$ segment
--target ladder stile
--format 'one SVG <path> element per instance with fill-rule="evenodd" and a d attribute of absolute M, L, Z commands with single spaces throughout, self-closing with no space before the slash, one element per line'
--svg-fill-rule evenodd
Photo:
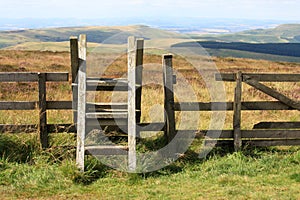
<path fill-rule="evenodd" d="M 128 170 L 134 172 L 136 169 L 136 111 L 136 104 L 135 99 L 136 101 L 136 75 L 135 71 L 136 69 L 136 44 L 135 37 L 129 37 L 128 40 L 128 145 L 129 149 L 128 156 Z"/>
<path fill-rule="evenodd" d="M 76 161 L 77 165 L 82 172 L 84 171 L 84 160 L 85 150 L 84 143 L 86 131 L 86 46 L 87 48 L 86 39 L 86 35 L 80 35 L 79 40 L 79 51 L 80 67 L 78 73 L 78 108 L 77 129 L 77 144 Z"/>
<path fill-rule="evenodd" d="M 133 37 L 128 37 L 128 75 L 127 79 L 121 78 L 107 78 L 87 77 L 86 55 L 87 53 L 87 43 L 85 35 L 80 35 L 78 45 L 78 62 L 80 66 L 78 70 L 78 96 L 77 111 L 78 115 L 77 120 L 77 139 L 76 162 L 79 169 L 83 172 L 84 170 L 84 160 L 85 154 L 94 155 L 127 155 L 128 160 L 127 165 L 129 172 L 135 172 L 137 164 L 136 151 L 137 123 L 140 124 L 141 108 L 141 103 L 143 60 L 143 56 L 144 40 Z M 126 126 L 128 133 L 128 146 L 100 145 L 86 145 L 85 142 L 86 134 L 93 129 L 97 129 L 101 130 L 104 127 L 112 127 L 118 129 L 119 125 Z M 121 102 L 115 103 L 87 102 L 87 91 L 120 91 L 128 93 L 128 100 L 125 104 Z"/>

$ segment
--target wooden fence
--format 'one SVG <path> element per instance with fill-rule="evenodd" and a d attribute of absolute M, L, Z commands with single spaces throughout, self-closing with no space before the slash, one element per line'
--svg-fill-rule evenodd
<path fill-rule="evenodd" d="M 0 73 L 0 82 L 38 82 L 38 101 L 24 101 L 12 102 L 4 101 L 0 102 L 0 110 L 39 110 L 39 125 L 26 124 L 28 125 L 12 125 L 4 124 L 0 125 L 0 132 L 28 132 L 39 131 L 40 138 L 41 144 L 43 148 L 48 148 L 48 132 L 54 132 L 65 131 L 68 129 L 75 132 L 73 124 L 47 124 L 47 110 L 65 110 L 72 109 L 72 101 L 46 101 L 47 92 L 46 87 L 46 82 L 59 82 L 68 81 L 69 73 L 22 73 L 16 72 L 18 73 Z"/>
<path fill-rule="evenodd" d="M 170 104 L 174 104 L 173 110 L 170 111 L 172 116 L 175 111 L 234 111 L 233 122 L 233 130 L 222 130 L 220 136 L 217 134 L 209 134 L 212 135 L 216 135 L 216 138 L 207 138 L 207 130 L 200 131 L 202 136 L 206 138 L 206 144 L 209 145 L 210 143 L 220 145 L 229 145 L 234 146 L 235 150 L 241 149 L 242 145 L 255 146 L 261 146 L 300 145 L 300 122 L 263 122 L 256 124 L 252 130 L 241 130 L 241 112 L 244 111 L 267 110 L 300 110 L 300 102 L 293 100 L 286 96 L 262 83 L 260 82 L 300 82 L 300 74 L 256 74 L 244 73 L 238 72 L 240 73 L 222 74 L 216 74 L 216 81 L 225 81 L 236 82 L 234 102 L 215 102 L 205 103 L 199 102 L 193 103 L 185 102 L 178 103 L 170 102 Z M 279 101 L 276 101 L 242 102 L 242 83 L 245 83 L 266 94 L 274 98 Z M 220 132 L 220 130 L 210 130 L 210 133 L 216 132 Z M 169 123 L 173 124 L 175 121 Z"/>
<path fill-rule="evenodd" d="M 163 76 L 165 91 L 165 100 L 164 107 L 167 114 L 165 117 L 166 124 L 160 123 L 155 124 L 149 128 L 163 127 L 166 135 L 169 141 L 175 136 L 176 132 L 175 111 L 234 111 L 233 122 L 233 130 L 221 130 L 221 136 L 214 138 L 207 138 L 207 130 L 188 130 L 191 131 L 200 132 L 202 136 L 206 137 L 206 143 L 208 144 L 217 142 L 220 145 L 233 145 L 237 151 L 244 145 L 267 146 L 284 145 L 300 145 L 300 122 L 263 122 L 256 124 L 252 130 L 241 130 L 241 115 L 242 111 L 266 110 L 300 110 L 300 102 L 291 99 L 277 91 L 260 82 L 300 82 L 300 74 L 254 74 L 246 73 L 216 74 L 216 81 L 225 81 L 236 82 L 235 95 L 234 102 L 211 102 L 207 103 L 199 102 L 174 102 L 174 95 L 172 91 L 173 85 L 177 83 L 174 77 L 172 67 L 172 55 L 163 55 Z M 82 57 L 77 38 L 71 38 L 71 55 L 72 77 L 73 96 L 72 101 L 46 101 L 46 82 L 57 82 L 68 81 L 69 73 L 0 73 L 0 82 L 38 82 L 38 101 L 23 102 L 0 102 L 0 110 L 39 110 L 39 125 L 0 125 L 0 132 L 15 131 L 25 132 L 38 130 L 40 134 L 40 140 L 43 148 L 48 147 L 48 132 L 59 132 L 63 131 L 76 132 L 75 127 L 77 120 L 77 114 L 75 109 L 74 111 L 73 124 L 47 124 L 47 110 L 72 110 L 72 105 L 77 107 L 78 88 L 75 81 L 78 74 L 79 67 L 83 61 Z M 243 83 L 251 86 L 276 99 L 277 101 L 244 102 L 241 100 Z M 210 130 L 210 134 L 215 131 L 220 133 L 220 130 Z M 128 106 L 119 105 L 125 108 Z M 87 109 L 89 108 L 89 104 L 87 104 Z"/>

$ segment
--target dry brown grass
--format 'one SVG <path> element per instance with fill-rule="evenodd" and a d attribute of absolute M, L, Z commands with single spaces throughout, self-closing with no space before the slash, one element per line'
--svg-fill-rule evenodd
<path fill-rule="evenodd" d="M 65 52 L 60 53 L 46 52 L 20 51 L 0 51 L 0 71 L 3 72 L 70 72 L 70 58 L 69 53 Z M 215 64 L 220 72 L 232 73 L 240 71 L 244 72 L 265 73 L 300 73 L 300 64 L 294 63 L 276 62 L 238 58 L 218 58 L 214 57 L 211 62 L 205 58 L 199 59 L 199 64 L 204 67 Z M 144 61 L 145 64 L 143 78 L 145 83 L 149 83 L 143 89 L 143 94 L 142 98 L 143 106 L 143 111 L 142 121 L 151 121 L 149 114 L 152 106 L 163 103 L 161 63 L 161 56 L 146 54 Z M 208 102 L 210 99 L 205 83 L 194 68 L 182 58 L 175 57 L 174 62 L 174 68 L 176 72 L 182 75 L 182 80 L 179 77 L 177 88 L 178 92 L 184 96 L 184 83 L 180 83 L 184 78 L 192 87 L 199 101 Z M 37 84 L 15 83 L 2 83 L 0 89 L 0 101 L 32 101 L 37 100 Z M 243 112 L 244 119 L 247 117 L 242 123 L 243 128 L 252 128 L 253 124 L 262 121 L 300 121 L 299 111 L 257 111 L 255 112 Z M 127 70 L 126 59 L 126 55 L 115 60 L 113 55 L 103 55 L 91 58 L 90 63 L 97 63 L 105 67 L 110 61 L 114 61 L 105 71 L 95 67 L 89 70 L 89 76 L 95 76 L 104 73 L 106 77 L 121 77 L 125 75 Z M 34 123 L 37 119 L 36 112 L 32 111 L 20 112 L 22 111 L 0 111 L 0 123 Z M 47 100 L 71 100 L 71 88 L 70 83 L 48 83 L 48 87 Z M 300 83 L 268 83 L 269 86 L 296 100 L 300 101 Z M 245 84 L 243 86 L 243 100 L 248 101 L 275 100 Z M 69 111 L 50 111 L 48 121 L 50 123 L 71 123 L 73 114 Z M 126 100 L 126 95 L 122 94 L 116 93 L 111 98 L 111 93 L 107 92 L 97 97 L 97 100 L 106 101 Z M 210 112 L 201 112 L 201 123 L 198 128 L 207 129 L 210 119 Z M 225 83 L 227 96 L 225 100 L 232 101 L 233 99 L 234 83 Z M 226 123 L 224 129 L 232 128 L 232 112 L 227 112 Z M 155 114 L 156 120 L 162 119 L 162 114 Z M 205 69 L 209 71 L 209 67 Z"/>

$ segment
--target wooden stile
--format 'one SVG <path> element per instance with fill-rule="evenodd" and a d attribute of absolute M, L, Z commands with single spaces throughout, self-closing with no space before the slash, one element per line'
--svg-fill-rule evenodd
<path fill-rule="evenodd" d="M 135 37 L 129 37 L 128 40 L 128 145 L 129 149 L 128 156 L 128 165 L 129 171 L 135 171 L 136 169 L 136 72 L 137 56 L 136 51 L 137 45 L 135 39 Z"/>
<path fill-rule="evenodd" d="M 77 131 L 77 146 L 76 161 L 77 165 L 81 171 L 84 171 L 84 159 L 85 151 L 84 146 L 85 142 L 86 126 L 86 50 L 87 46 L 86 41 L 86 35 L 80 35 L 79 42 L 79 49 L 80 67 L 78 73 L 78 104 Z"/>
<path fill-rule="evenodd" d="M 143 67 L 143 63 L 144 45 L 144 40 L 142 39 L 137 39 L 136 42 L 136 70 L 135 68 L 136 74 L 136 88 L 137 86 L 136 93 L 136 110 L 141 110 L 141 103 L 142 89 L 142 85 Z M 141 113 L 139 112 L 140 113 L 136 113 L 136 122 L 139 123 L 140 123 L 141 117 Z"/>
<path fill-rule="evenodd" d="M 78 41 L 77 37 L 71 37 L 70 40 L 70 45 L 71 63 L 72 81 L 72 97 L 73 107 L 76 108 L 78 108 L 77 107 L 78 99 L 77 101 L 78 95 L 78 87 L 76 83 L 77 75 L 78 77 L 79 65 L 79 56 Z M 73 111 L 73 123 L 76 124 L 77 124 L 77 111 L 75 108 Z"/>

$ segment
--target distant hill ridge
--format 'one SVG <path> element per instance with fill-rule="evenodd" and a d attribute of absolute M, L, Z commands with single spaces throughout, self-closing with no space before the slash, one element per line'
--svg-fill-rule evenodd
<path fill-rule="evenodd" d="M 284 24 L 278 26 L 274 28 L 266 29 L 259 29 L 249 30 L 241 32 L 231 34 L 209 35 L 193 35 L 192 37 L 195 39 L 203 41 L 207 41 L 228 42 L 236 42 L 259 43 L 300 43 L 300 24 Z"/>
<path fill-rule="evenodd" d="M 153 44 L 160 45 L 165 42 L 169 45 L 186 46 L 190 46 L 191 38 L 195 40 L 213 56 L 237 57 L 283 61 L 300 62 L 300 24 L 283 24 L 274 28 L 266 29 L 259 29 L 249 30 L 237 33 L 227 34 L 217 34 L 209 35 L 197 34 L 183 35 L 175 32 L 171 32 L 142 25 L 122 26 L 99 26 L 77 27 L 48 28 L 46 29 L 34 29 L 11 31 L 4 31 L 0 32 L 0 49 L 28 50 L 45 51 L 69 51 L 69 37 L 81 34 L 87 34 L 89 44 L 88 46 L 92 48 L 99 46 L 99 43 L 105 44 L 107 48 L 100 47 L 104 53 L 116 49 L 117 45 L 127 43 L 127 37 L 133 35 L 147 39 L 152 39 Z"/>
<path fill-rule="evenodd" d="M 89 42 L 96 43 L 101 43 L 104 41 L 111 42 L 115 42 L 112 40 L 107 41 L 110 37 L 118 35 L 124 39 L 117 42 L 122 42 L 126 43 L 127 37 L 130 35 L 142 35 L 143 33 L 149 38 L 167 38 L 174 37 L 178 38 L 180 34 L 172 33 L 158 29 L 155 29 L 147 26 L 141 25 L 134 25 L 132 26 L 122 26 L 108 27 L 100 26 L 78 27 L 49 28 L 45 29 L 34 29 L 11 31 L 6 31 L 0 32 L 0 48 L 10 47 L 21 44 L 25 43 L 40 42 L 61 42 L 68 41 L 70 36 L 77 36 L 80 34 L 87 34 Z"/>

